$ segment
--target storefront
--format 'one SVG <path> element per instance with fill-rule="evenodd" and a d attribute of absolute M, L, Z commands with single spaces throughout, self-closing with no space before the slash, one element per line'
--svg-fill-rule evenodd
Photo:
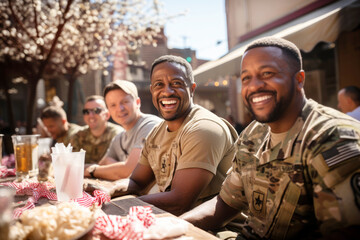
<path fill-rule="evenodd" d="M 360 80 L 355 78 L 357 69 L 360 65 L 360 32 L 359 28 L 360 20 L 360 1 L 350 0 L 337 1 L 308 13 L 286 23 L 267 31 L 263 32 L 244 41 L 239 44 L 226 55 L 220 59 L 206 63 L 202 65 L 194 71 L 195 80 L 199 86 L 221 82 L 223 78 L 228 80 L 228 91 L 231 107 L 231 114 L 237 117 L 240 122 L 246 122 L 248 118 L 247 113 L 243 106 L 240 94 L 241 83 L 238 78 L 240 71 L 240 63 L 242 54 L 248 43 L 258 38 L 268 36 L 273 36 L 282 37 L 296 44 L 303 51 L 304 69 L 306 72 L 306 78 L 305 91 L 308 98 L 312 98 L 325 105 L 336 107 L 336 95 L 339 88 L 349 85 L 360 85 Z"/>

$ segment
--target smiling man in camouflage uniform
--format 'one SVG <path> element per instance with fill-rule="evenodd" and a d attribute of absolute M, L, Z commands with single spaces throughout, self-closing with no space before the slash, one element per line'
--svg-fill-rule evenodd
<path fill-rule="evenodd" d="M 118 134 L 124 130 L 120 125 L 114 124 L 108 121 L 110 117 L 110 114 L 107 108 L 103 97 L 99 95 L 93 95 L 88 97 L 85 101 L 83 112 L 84 121 L 87 125 L 80 131 L 75 134 L 70 142 L 73 147 L 73 151 L 80 151 L 81 148 L 86 151 L 85 159 L 85 163 L 88 164 L 98 163 L 102 158 L 105 154 L 113 138 Z"/>
<path fill-rule="evenodd" d="M 303 88 L 305 80 L 300 51 L 295 45 L 285 40 L 276 38 L 264 38 L 254 42 L 248 46 L 244 53 L 241 66 L 242 96 L 247 107 L 255 119 L 242 133 L 236 143 L 237 151 L 232 170 L 224 182 L 220 194 L 216 197 L 182 216 L 185 219 L 204 229 L 219 229 L 235 217 L 241 211 L 247 218 L 241 231 L 244 238 L 269 239 L 314 239 L 323 237 L 325 239 L 351 239 L 359 234 L 360 216 L 360 123 L 344 114 L 306 98 Z"/>

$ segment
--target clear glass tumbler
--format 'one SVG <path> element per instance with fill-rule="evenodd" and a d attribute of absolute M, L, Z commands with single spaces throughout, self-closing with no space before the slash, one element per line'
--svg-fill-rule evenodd
<path fill-rule="evenodd" d="M 38 145 L 39 133 L 34 135 L 12 135 L 12 139 L 14 147 L 15 162 L 16 170 L 16 176 L 18 180 L 26 178 L 33 177 L 37 176 L 39 171 L 38 168 Z"/>

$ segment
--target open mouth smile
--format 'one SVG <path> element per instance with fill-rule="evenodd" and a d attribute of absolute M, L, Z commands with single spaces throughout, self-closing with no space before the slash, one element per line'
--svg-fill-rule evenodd
<path fill-rule="evenodd" d="M 167 109 L 171 109 L 175 108 L 178 102 L 178 100 L 160 100 L 159 102 L 162 108 Z"/>

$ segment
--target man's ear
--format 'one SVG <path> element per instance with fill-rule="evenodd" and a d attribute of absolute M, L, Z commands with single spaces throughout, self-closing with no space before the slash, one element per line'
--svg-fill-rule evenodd
<path fill-rule="evenodd" d="M 139 109 L 141 105 L 141 99 L 138 97 L 136 100 L 136 104 L 138 107 Z"/>
<path fill-rule="evenodd" d="M 296 84 L 298 90 L 300 90 L 304 88 L 305 80 L 305 72 L 302 70 L 301 70 L 295 74 Z"/>
<path fill-rule="evenodd" d="M 192 98 L 193 96 L 197 85 L 195 84 L 197 83 L 192 83 L 190 89 L 190 94 Z"/>
<path fill-rule="evenodd" d="M 110 114 L 109 110 L 106 110 L 106 120 L 109 120 L 111 115 Z"/>

